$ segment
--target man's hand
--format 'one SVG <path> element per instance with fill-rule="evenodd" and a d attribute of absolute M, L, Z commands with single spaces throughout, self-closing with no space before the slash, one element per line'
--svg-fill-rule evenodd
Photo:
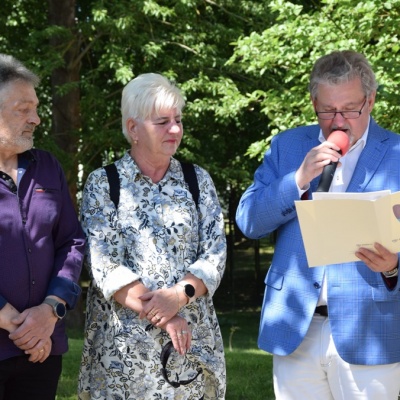
<path fill-rule="evenodd" d="M 295 175 L 296 182 L 299 188 L 303 188 L 308 186 L 311 181 L 322 173 L 324 167 L 332 162 L 337 162 L 341 156 L 338 152 L 341 148 L 332 142 L 326 141 L 311 149 L 307 154 Z"/>
<path fill-rule="evenodd" d="M 11 332 L 15 331 L 18 327 L 18 323 L 16 323 L 12 321 L 20 315 L 20 314 L 11 304 L 7 303 L 0 311 L 0 328 L 4 329 L 11 333 Z"/>
<path fill-rule="evenodd" d="M 20 326 L 16 330 L 9 335 L 9 337 L 14 343 L 18 347 L 23 350 L 28 351 L 31 355 L 35 351 L 39 351 L 47 345 L 54 330 L 55 325 L 58 320 L 50 306 L 46 304 L 43 304 L 27 309 L 18 316 L 12 319 L 12 323 Z"/>
<path fill-rule="evenodd" d="M 42 363 L 47 359 L 50 354 L 52 347 L 52 343 L 51 339 L 48 339 L 44 341 L 44 343 L 43 347 L 39 350 L 35 348 L 33 350 L 29 350 L 25 351 L 25 354 L 30 354 L 29 361 L 34 363 L 38 362 Z"/>
<path fill-rule="evenodd" d="M 392 253 L 386 248 L 379 243 L 375 243 L 374 245 L 376 252 L 370 250 L 366 248 L 360 248 L 355 254 L 358 258 L 364 262 L 372 271 L 381 273 L 390 271 L 396 268 L 398 261 L 398 253 Z"/>

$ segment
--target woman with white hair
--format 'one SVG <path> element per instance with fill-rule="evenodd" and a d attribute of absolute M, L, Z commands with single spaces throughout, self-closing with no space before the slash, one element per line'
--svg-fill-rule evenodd
<path fill-rule="evenodd" d="M 79 380 L 79 399 L 169 400 L 176 399 L 224 399 L 226 379 L 222 338 L 212 300 L 213 295 L 219 285 L 225 268 L 226 250 L 223 216 L 213 183 L 208 173 L 195 164 L 194 168 L 199 190 L 198 200 L 192 194 L 183 172 L 181 163 L 173 157 L 181 141 L 183 133 L 182 118 L 184 99 L 179 89 L 162 75 L 150 73 L 140 75 L 127 84 L 122 93 L 122 122 L 123 132 L 131 147 L 120 160 L 115 162 L 118 177 L 116 189 L 103 167 L 90 174 L 84 189 L 82 207 L 82 225 L 88 239 L 87 264 L 92 280 L 88 293 L 86 331 Z M 118 191 L 119 201 L 114 199 L 113 190 Z"/>

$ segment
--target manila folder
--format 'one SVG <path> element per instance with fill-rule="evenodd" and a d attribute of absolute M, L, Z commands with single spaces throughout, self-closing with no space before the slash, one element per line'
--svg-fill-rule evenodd
<path fill-rule="evenodd" d="M 388 191 L 368 193 L 323 193 L 313 195 L 313 200 L 295 201 L 295 205 L 299 220 L 301 232 L 305 248 L 309 267 L 313 267 L 355 261 L 359 261 L 355 254 L 358 248 L 365 247 L 375 252 L 373 243 L 378 242 L 393 252 L 400 252 L 400 191 L 392 194 Z"/>

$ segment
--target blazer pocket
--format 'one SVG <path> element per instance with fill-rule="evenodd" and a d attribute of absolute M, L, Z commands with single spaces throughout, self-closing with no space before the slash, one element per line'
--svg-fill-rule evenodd
<path fill-rule="evenodd" d="M 283 286 L 284 276 L 284 275 L 275 272 L 270 269 L 265 279 L 264 283 L 268 286 L 277 290 L 281 290 Z"/>

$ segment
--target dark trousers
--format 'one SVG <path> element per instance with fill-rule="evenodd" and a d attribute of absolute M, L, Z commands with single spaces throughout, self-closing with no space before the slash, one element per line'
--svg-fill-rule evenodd
<path fill-rule="evenodd" d="M 42 363 L 33 363 L 28 360 L 28 356 L 19 356 L 0 361 L 0 400 L 54 400 L 56 396 L 57 387 L 62 368 L 62 355 L 58 356 L 50 356 Z"/>

